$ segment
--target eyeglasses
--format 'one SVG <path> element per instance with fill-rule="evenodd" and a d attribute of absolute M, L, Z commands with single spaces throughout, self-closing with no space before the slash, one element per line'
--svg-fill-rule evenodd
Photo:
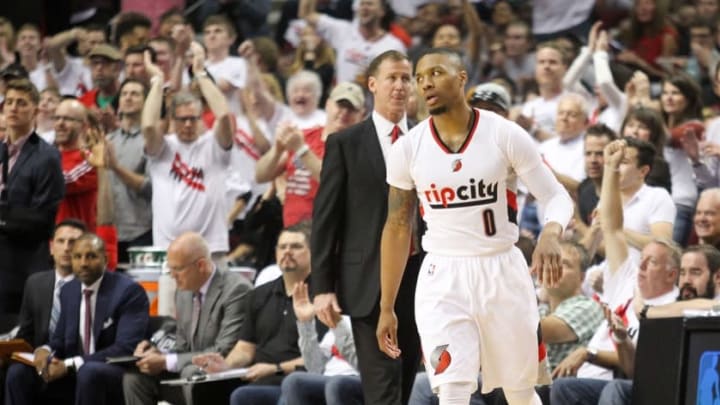
<path fill-rule="evenodd" d="M 200 256 L 181 266 L 177 266 L 173 267 L 168 264 L 170 263 L 165 263 L 165 268 L 170 272 L 178 273 L 184 271 L 189 267 L 197 264 L 197 262 L 205 257 L 206 256 Z"/>
<path fill-rule="evenodd" d="M 174 118 L 174 120 L 180 122 L 185 123 L 189 122 L 190 123 L 194 123 L 198 121 L 199 117 L 197 116 L 178 116 Z"/>
<path fill-rule="evenodd" d="M 55 115 L 56 116 L 52 116 L 52 120 L 57 122 L 60 121 L 77 122 L 79 123 L 84 121 L 81 119 L 67 116 Z"/>

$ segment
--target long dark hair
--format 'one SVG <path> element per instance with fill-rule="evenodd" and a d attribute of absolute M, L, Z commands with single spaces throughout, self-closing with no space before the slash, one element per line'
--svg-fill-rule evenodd
<path fill-rule="evenodd" d="M 661 117 L 658 112 L 650 108 L 640 106 L 630 109 L 624 119 L 621 126 L 620 135 L 624 137 L 624 130 L 626 126 L 632 119 L 640 122 L 648 128 L 650 132 L 649 142 L 653 145 L 658 155 L 663 156 L 663 149 L 668 137 L 666 128 Z"/>
<path fill-rule="evenodd" d="M 695 80 L 684 74 L 676 74 L 665 78 L 662 82 L 663 87 L 667 83 L 673 85 L 682 93 L 686 100 L 686 105 L 685 109 L 681 114 L 678 120 L 673 124 L 676 125 L 689 120 L 702 118 L 702 108 L 701 89 Z M 669 123 L 669 117 L 663 109 L 662 114 L 664 122 L 667 124 Z"/>

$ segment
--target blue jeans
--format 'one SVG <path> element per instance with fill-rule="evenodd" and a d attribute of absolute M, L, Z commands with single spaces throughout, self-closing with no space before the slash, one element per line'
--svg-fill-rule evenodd
<path fill-rule="evenodd" d="M 684 248 L 687 246 L 688 239 L 693 226 L 693 221 L 695 210 L 695 208 L 682 205 L 676 204 L 676 216 L 673 228 L 673 240 Z"/>
<path fill-rule="evenodd" d="M 279 402 L 283 405 L 313 405 L 317 404 L 338 405 L 344 404 L 355 405 L 363 405 L 363 398 L 361 382 L 359 376 L 327 376 L 303 372 L 294 372 L 283 379 L 281 388 L 282 394 Z"/>
<path fill-rule="evenodd" d="M 601 393 L 598 405 L 631 405 L 632 395 L 632 380 L 624 379 L 616 379 L 609 382 L 603 389 Z"/>
<path fill-rule="evenodd" d="M 554 381 L 550 393 L 550 403 L 554 405 L 597 405 L 603 390 L 610 381 L 606 380 L 579 378 L 561 378 Z"/>
<path fill-rule="evenodd" d="M 281 391 L 280 386 L 274 385 L 263 386 L 259 385 L 246 385 L 236 388 L 232 393 L 230 399 L 230 405 L 276 405 L 280 397 Z"/>

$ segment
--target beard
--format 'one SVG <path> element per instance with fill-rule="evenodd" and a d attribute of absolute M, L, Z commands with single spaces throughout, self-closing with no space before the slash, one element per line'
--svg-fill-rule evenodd
<path fill-rule="evenodd" d="M 685 285 L 681 286 L 679 295 L 678 300 L 681 301 L 691 300 L 697 298 L 699 296 L 698 292 L 696 288 L 689 284 L 683 284 Z"/>

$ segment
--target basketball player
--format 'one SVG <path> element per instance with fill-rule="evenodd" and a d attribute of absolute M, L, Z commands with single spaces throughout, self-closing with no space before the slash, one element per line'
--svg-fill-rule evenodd
<path fill-rule="evenodd" d="M 415 298 L 416 319 L 431 385 L 439 395 L 441 405 L 468 404 L 471 393 L 476 390 L 476 375 L 482 365 L 483 393 L 501 386 L 510 405 L 542 404 L 533 388 L 537 377 L 538 342 L 536 331 L 539 319 L 533 284 L 522 254 L 514 245 L 518 238 L 515 178 L 519 177 L 545 208 L 544 227 L 533 254 L 532 269 L 546 286 L 554 286 L 562 274 L 559 239 L 573 212 L 572 200 L 542 160 L 531 137 L 517 125 L 489 111 L 469 108 L 462 93 L 468 77 L 459 55 L 444 49 L 432 49 L 417 61 L 415 77 L 420 95 L 425 98 L 431 117 L 419 124 L 393 146 L 388 162 L 387 179 L 390 186 L 388 212 L 381 243 L 381 305 L 377 336 L 380 349 L 393 358 L 400 354 L 396 342 L 397 321 L 393 309 L 409 246 L 412 221 L 418 198 L 428 227 L 421 243 L 428 253 L 421 267 Z"/>

